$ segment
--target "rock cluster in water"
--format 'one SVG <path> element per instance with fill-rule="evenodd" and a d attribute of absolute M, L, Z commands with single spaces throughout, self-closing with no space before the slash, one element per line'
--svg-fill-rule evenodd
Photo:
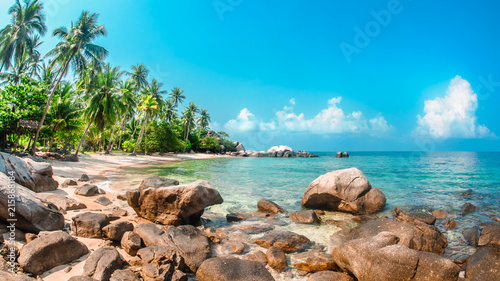
<path fill-rule="evenodd" d="M 209 226 L 200 218 L 205 207 L 222 203 L 222 197 L 208 182 L 202 181 L 181 185 L 175 180 L 159 177 L 146 178 L 138 188 L 129 192 L 126 199 L 138 216 L 127 216 L 127 209 L 115 209 L 111 212 L 91 209 L 71 216 L 71 235 L 65 226 L 63 212 L 73 208 L 86 208 L 73 198 L 46 196 L 58 204 L 50 203 L 29 189 L 17 184 L 19 210 L 16 214 L 21 220 L 23 228 L 15 239 L 26 243 L 14 247 L 14 257 L 19 273 L 43 274 L 57 266 L 75 265 L 64 269 L 71 273 L 70 281 L 87 280 L 186 280 L 196 278 L 200 281 L 225 280 L 286 280 L 305 275 L 308 281 L 347 280 L 458 280 L 460 272 L 468 280 L 500 280 L 500 224 L 496 222 L 485 223 L 466 229 L 463 234 L 470 244 L 480 248 L 465 261 L 448 259 L 441 255 L 448 247 L 447 237 L 436 227 L 436 220 L 442 225 L 447 215 L 442 210 L 433 212 L 436 216 L 426 213 L 406 213 L 395 207 L 391 217 L 372 218 L 354 227 L 345 229 L 332 235 L 333 247 L 329 251 L 304 235 L 283 229 L 282 226 L 296 223 L 325 224 L 323 209 L 360 214 L 372 213 L 384 208 L 385 198 L 380 190 L 374 192 L 365 176 L 357 168 L 331 172 L 316 179 L 304 193 L 303 204 L 311 210 L 302 210 L 291 213 L 272 201 L 263 199 L 256 203 L 257 212 L 227 214 L 227 223 L 215 228 Z M 26 275 L 15 275 L 6 271 L 8 255 L 12 246 L 0 236 L 0 280 L 36 280 Z M 8 177 L 0 172 L 0 204 L 4 203 Z M 103 242 L 93 249 L 83 243 L 89 239 Z M 68 179 L 66 185 L 80 187 L 85 184 Z M 8 217 L 0 211 L 0 220 L 6 222 Z M 82 177 L 86 182 L 93 183 L 88 177 Z M 76 194 L 76 199 L 88 197 Z M 80 261 L 83 266 L 76 266 Z"/>
<path fill-rule="evenodd" d="M 275 146 L 271 147 L 268 151 L 246 151 L 242 144 L 238 143 L 237 150 L 236 152 L 227 152 L 226 155 L 244 157 L 283 157 L 287 158 L 296 157 L 310 158 L 314 157 L 318 157 L 318 155 L 305 151 L 295 151 L 291 148 L 285 145 Z"/>

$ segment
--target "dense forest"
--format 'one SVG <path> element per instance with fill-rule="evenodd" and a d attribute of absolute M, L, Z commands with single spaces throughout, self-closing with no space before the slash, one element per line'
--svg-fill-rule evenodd
<path fill-rule="evenodd" d="M 12 21 L 0 31 L 0 150 L 16 153 L 34 153 L 38 151 L 57 152 L 63 154 L 78 154 L 86 151 L 110 153 L 116 151 L 135 153 L 205 151 L 220 152 L 236 150 L 234 144 L 225 132 L 210 131 L 211 116 L 206 109 L 202 109 L 194 102 L 185 103 L 186 95 L 181 88 L 175 87 L 169 91 L 163 88 L 163 84 L 150 75 L 147 67 L 140 63 L 124 68 L 112 65 L 105 60 L 109 51 L 95 43 L 96 39 L 107 36 L 106 25 L 99 23 L 98 14 L 85 11 L 69 27 L 61 27 L 53 30 L 51 35 L 59 38 L 59 43 L 46 54 L 41 54 L 39 48 L 43 44 L 42 39 L 48 33 L 43 3 L 36 0 L 16 1 L 8 11 Z"/>

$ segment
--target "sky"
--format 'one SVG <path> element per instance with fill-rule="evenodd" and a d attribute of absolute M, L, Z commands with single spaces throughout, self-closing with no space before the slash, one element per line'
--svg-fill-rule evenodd
<path fill-rule="evenodd" d="M 355 1 L 295 1 L 230 0 L 178 1 L 156 0 L 145 1 L 127 0 L 44 0 L 49 31 L 61 26 L 69 26 L 85 10 L 100 14 L 99 22 L 106 26 L 109 35 L 95 42 L 109 50 L 108 62 L 128 71 L 133 64 L 144 63 L 150 70 L 151 76 L 163 82 L 166 91 L 180 86 L 187 98 L 182 107 L 193 101 L 211 114 L 213 130 L 228 132 L 232 139 L 241 141 L 247 149 L 266 150 L 273 145 L 288 145 L 297 150 L 322 151 L 496 151 L 500 150 L 500 21 L 500 1 L 455 1 L 451 2 L 423 0 Z M 0 0 L 0 27 L 6 26 L 10 19 L 7 10 L 14 0 Z M 42 54 L 52 49 L 58 42 L 49 32 L 44 38 Z"/>

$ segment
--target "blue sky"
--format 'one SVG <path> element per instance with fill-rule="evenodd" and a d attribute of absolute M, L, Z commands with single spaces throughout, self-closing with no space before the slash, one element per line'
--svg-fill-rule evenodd
<path fill-rule="evenodd" d="M 100 14 L 100 21 L 108 28 L 108 36 L 97 42 L 109 50 L 108 62 L 128 70 L 132 64 L 145 63 L 151 70 L 151 75 L 161 81 L 169 91 L 176 86 L 183 89 L 188 99 L 209 110 L 215 129 L 229 132 L 232 138 L 242 141 L 248 149 L 266 149 L 273 145 L 286 144 L 295 148 L 314 151 L 359 150 L 500 150 L 500 126 L 498 108 L 500 104 L 500 3 L 496 1 L 483 1 L 479 4 L 468 1 L 441 2 L 420 0 L 382 1 L 264 1 L 231 0 L 209 1 L 107 1 L 45 0 L 49 30 L 63 25 L 68 26 L 84 9 Z M 1 17 L 0 25 L 5 26 L 10 18 L 5 13 L 13 1 L 0 2 Z M 58 42 L 48 34 L 44 39 L 43 53 L 52 48 Z"/>

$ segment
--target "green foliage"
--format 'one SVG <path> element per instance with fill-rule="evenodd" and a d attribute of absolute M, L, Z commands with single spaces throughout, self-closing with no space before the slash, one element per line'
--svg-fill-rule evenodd
<path fill-rule="evenodd" d="M 212 152 L 220 149 L 219 142 L 219 140 L 215 137 L 203 137 L 200 143 L 200 148 L 204 150 L 208 150 L 212 151 Z"/>
<path fill-rule="evenodd" d="M 232 141 L 225 139 L 220 139 L 219 141 L 220 145 L 222 145 L 226 148 L 226 152 L 227 151 L 233 152 L 236 151 L 236 147 Z"/>
<path fill-rule="evenodd" d="M 190 149 L 190 143 L 188 140 L 188 146 L 186 146 L 183 140 L 178 137 L 179 135 L 175 133 L 183 130 L 178 125 L 174 124 L 169 125 L 168 123 L 154 121 L 150 123 L 147 127 L 146 134 L 146 140 L 145 140 L 148 152 L 156 151 L 157 152 L 164 152 L 173 151 L 178 152 Z"/>
<path fill-rule="evenodd" d="M 17 85 L 11 83 L 4 88 L 0 93 L 0 131 L 11 131 L 16 129 L 19 120 L 40 120 L 42 114 L 41 107 L 45 104 L 47 99 L 46 86 L 44 83 L 35 81 L 25 77 L 21 79 L 21 83 Z"/>

